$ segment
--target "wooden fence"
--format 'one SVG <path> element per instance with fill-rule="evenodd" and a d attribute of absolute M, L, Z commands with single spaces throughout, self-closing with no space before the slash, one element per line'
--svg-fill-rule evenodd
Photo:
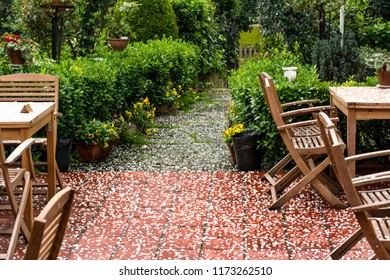
<path fill-rule="evenodd" d="M 253 46 L 252 46 L 243 45 L 239 47 L 239 65 L 240 65 L 245 62 L 246 59 L 256 55 L 256 54 L 258 51 L 258 49 Z"/>

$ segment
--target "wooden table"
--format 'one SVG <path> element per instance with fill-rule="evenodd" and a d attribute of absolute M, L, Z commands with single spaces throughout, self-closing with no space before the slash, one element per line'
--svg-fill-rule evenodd
<path fill-rule="evenodd" d="M 2 131 L 2 135 L 3 139 L 14 140 L 22 140 L 22 141 L 31 137 L 39 130 L 46 126 L 47 148 L 47 160 L 48 164 L 47 177 L 48 188 L 47 186 L 47 196 L 49 201 L 56 193 L 56 163 L 55 159 L 56 143 L 56 129 L 54 125 L 55 121 L 54 119 L 55 103 L 53 102 L 0 102 L 0 127 Z M 27 168 L 28 165 L 25 155 L 22 159 L 22 165 Z M 24 108 L 32 112 L 22 112 L 23 108 Z"/>
<path fill-rule="evenodd" d="M 390 88 L 385 89 L 378 87 L 330 87 L 330 103 L 341 111 L 347 118 L 347 155 L 350 156 L 355 155 L 356 151 L 356 120 L 383 119 L 390 119 Z M 349 166 L 352 176 L 354 176 L 356 167 L 354 162 L 350 162 Z"/>

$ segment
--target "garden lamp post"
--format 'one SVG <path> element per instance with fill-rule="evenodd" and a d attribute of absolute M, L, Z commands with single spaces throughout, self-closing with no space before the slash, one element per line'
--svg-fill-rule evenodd
<path fill-rule="evenodd" d="M 51 17 L 52 25 L 52 60 L 60 60 L 61 48 L 62 43 L 63 25 L 63 19 L 69 16 L 74 10 L 75 6 L 66 4 L 58 0 L 55 0 L 46 6 L 48 10 L 47 14 Z"/>

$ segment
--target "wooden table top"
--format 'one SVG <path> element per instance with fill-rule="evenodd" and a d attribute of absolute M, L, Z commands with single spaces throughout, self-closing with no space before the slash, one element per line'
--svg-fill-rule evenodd
<path fill-rule="evenodd" d="M 334 98 L 347 105 L 347 108 L 365 108 L 372 109 L 377 107 L 379 108 L 390 107 L 390 88 L 370 87 L 330 87 L 329 89 Z"/>
<path fill-rule="evenodd" d="M 37 121 L 46 115 L 54 109 L 54 102 L 0 102 L 0 127 L 4 128 L 7 127 L 13 127 L 13 128 L 30 126 L 36 121 Z M 26 111 L 28 112 L 21 112 Z"/>

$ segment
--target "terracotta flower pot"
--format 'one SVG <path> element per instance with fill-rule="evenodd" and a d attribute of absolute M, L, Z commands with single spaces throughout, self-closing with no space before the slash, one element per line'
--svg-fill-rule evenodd
<path fill-rule="evenodd" d="M 108 39 L 108 41 L 109 45 L 114 49 L 112 50 L 118 51 L 122 51 L 127 47 L 128 43 L 128 39 L 123 39 L 112 38 Z"/>
<path fill-rule="evenodd" d="M 25 63 L 25 61 L 22 56 L 22 52 L 19 50 L 7 49 L 7 51 L 9 55 L 11 64 L 17 65 L 21 65 Z"/>
<path fill-rule="evenodd" d="M 390 87 L 390 72 L 381 70 L 378 70 L 377 73 L 379 82 L 379 86 L 382 87 Z"/>
<path fill-rule="evenodd" d="M 100 144 L 96 143 L 91 143 L 87 144 L 80 142 L 79 142 L 74 143 L 74 144 L 79 153 L 80 157 L 80 162 L 88 163 L 89 162 L 97 162 L 106 159 L 109 155 L 113 145 L 109 145 L 107 148 L 103 148 Z"/>

